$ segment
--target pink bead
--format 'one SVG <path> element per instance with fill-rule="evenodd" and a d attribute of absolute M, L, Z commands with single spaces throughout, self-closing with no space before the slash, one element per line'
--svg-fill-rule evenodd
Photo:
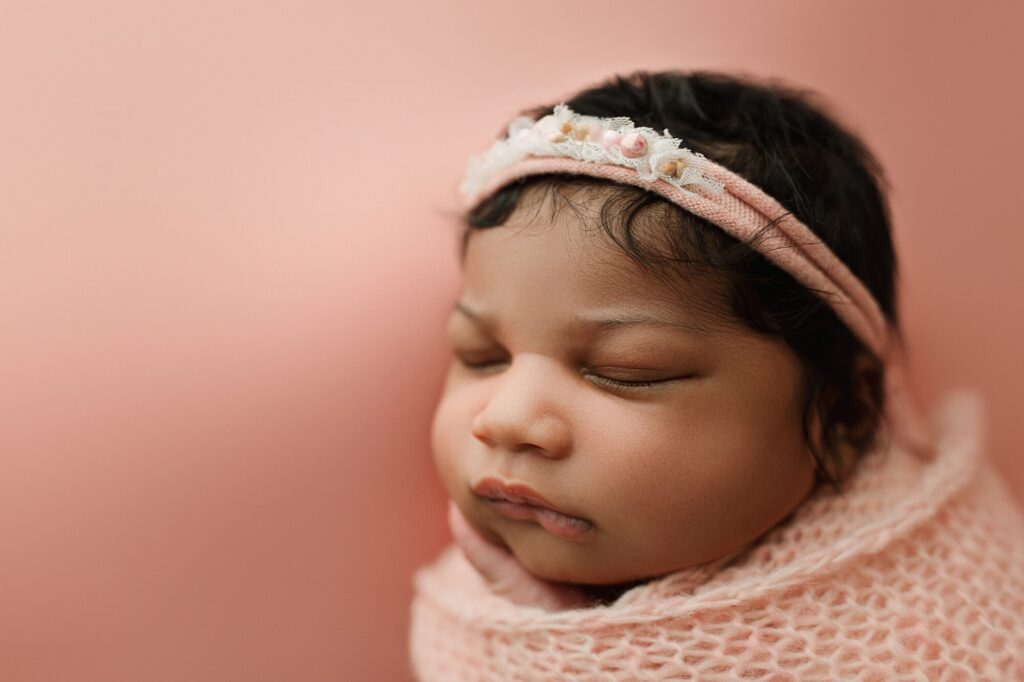
<path fill-rule="evenodd" d="M 619 144 L 620 138 L 620 134 L 616 131 L 610 130 L 605 132 L 602 137 L 602 143 L 605 148 L 610 148 Z"/>
<path fill-rule="evenodd" d="M 602 140 L 604 132 L 603 126 L 595 123 L 590 126 L 588 134 L 588 140 L 595 143 L 600 143 Z"/>
<path fill-rule="evenodd" d="M 644 155 L 647 150 L 647 143 L 645 138 L 641 135 L 637 133 L 629 133 L 621 138 L 620 144 L 623 155 L 633 159 Z"/>

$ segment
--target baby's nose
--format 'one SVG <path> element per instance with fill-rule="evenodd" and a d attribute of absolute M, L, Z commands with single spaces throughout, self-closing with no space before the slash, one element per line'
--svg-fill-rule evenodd
<path fill-rule="evenodd" d="M 532 449 L 547 457 L 560 458 L 568 455 L 572 447 L 572 435 L 569 421 L 568 400 L 573 389 L 571 379 L 564 376 L 566 370 L 550 357 L 537 354 L 520 354 L 513 359 L 509 366 L 493 384 L 493 391 L 482 409 L 473 420 L 471 431 L 476 438 L 490 446 L 516 452 Z"/>

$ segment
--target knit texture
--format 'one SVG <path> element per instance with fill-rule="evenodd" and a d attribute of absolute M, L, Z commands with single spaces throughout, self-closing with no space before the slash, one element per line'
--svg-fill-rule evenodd
<path fill-rule="evenodd" d="M 949 395 L 931 419 L 938 440 L 935 458 L 928 463 L 894 444 L 865 456 L 840 494 L 822 485 L 789 518 L 725 566 L 691 568 L 633 587 L 611 604 L 558 612 L 517 605 L 491 591 L 455 545 L 448 546 L 434 563 L 415 572 L 410 644 L 413 668 L 420 682 L 602 682 L 649 680 L 758 680 L 774 682 L 820 680 L 1024 680 L 1024 514 L 981 450 L 981 399 L 964 391 Z"/>

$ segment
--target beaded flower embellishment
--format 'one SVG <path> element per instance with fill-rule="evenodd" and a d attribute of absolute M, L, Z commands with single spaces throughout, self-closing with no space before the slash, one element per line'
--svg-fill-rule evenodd
<path fill-rule="evenodd" d="M 588 162 L 618 165 L 633 168 L 644 181 L 651 182 L 662 180 L 677 187 L 700 186 L 717 194 L 726 191 L 722 183 L 703 174 L 700 170 L 707 157 L 681 146 L 682 140 L 672 137 L 667 129 L 661 134 L 648 127 L 636 127 L 628 117 L 603 118 L 579 115 L 562 102 L 554 108 L 553 113 L 536 121 L 526 116 L 517 117 L 509 123 L 507 137 L 495 141 L 485 153 L 470 160 L 464 180 L 459 189 L 465 197 L 474 197 L 495 173 L 527 156 L 548 157 L 566 157 Z"/>

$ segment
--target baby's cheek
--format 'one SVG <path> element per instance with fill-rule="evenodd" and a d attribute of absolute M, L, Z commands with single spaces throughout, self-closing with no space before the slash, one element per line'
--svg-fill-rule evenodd
<path fill-rule="evenodd" d="M 434 465 L 445 491 L 461 510 L 468 523 L 480 534 L 493 543 L 503 546 L 508 545 L 495 528 L 491 527 L 482 505 L 469 490 L 472 483 L 474 462 L 472 450 L 473 444 L 466 410 L 460 407 L 457 400 L 451 397 L 439 403 L 432 419 L 430 441 Z"/>
<path fill-rule="evenodd" d="M 465 466 L 460 453 L 460 446 L 464 447 L 465 438 L 460 439 L 455 422 L 457 415 L 446 402 L 442 401 L 435 410 L 431 427 L 431 454 L 437 472 L 449 496 L 457 500 L 461 492 L 461 488 L 466 486 L 462 481 L 466 475 L 463 470 Z"/>
<path fill-rule="evenodd" d="M 692 448 L 679 446 L 659 448 L 651 442 L 646 448 L 623 451 L 605 461 L 598 476 L 593 477 L 590 498 L 594 507 L 594 514 L 607 542 L 603 557 L 607 571 L 616 573 L 619 580 L 630 580 L 686 568 L 714 558 L 733 544 L 727 521 L 733 507 L 744 500 L 744 486 L 751 483 L 750 478 L 714 466 L 699 454 L 700 445 L 691 439 Z"/>

